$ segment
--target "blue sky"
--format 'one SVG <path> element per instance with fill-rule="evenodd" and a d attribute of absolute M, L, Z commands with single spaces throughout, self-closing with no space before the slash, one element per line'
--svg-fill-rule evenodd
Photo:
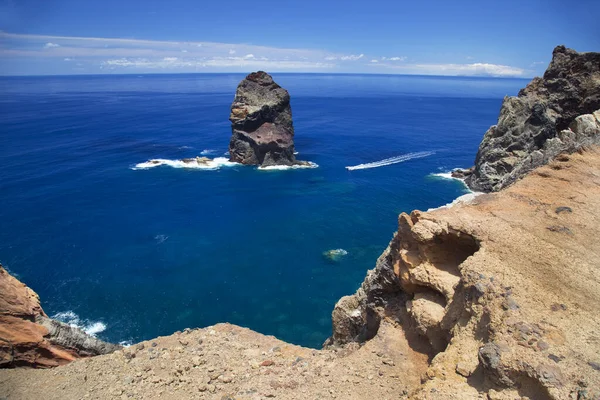
<path fill-rule="evenodd" d="M 258 69 L 274 72 L 376 73 L 506 76 L 529 77 L 542 74 L 551 58 L 553 46 L 564 44 L 579 51 L 600 51 L 600 25 L 596 22 L 600 11 L 600 0 L 499 1 L 479 0 L 423 0 L 419 1 L 381 0 L 362 1 L 270 0 L 245 1 L 149 0 L 0 0 L 0 75 L 213 72 L 247 72 Z"/>

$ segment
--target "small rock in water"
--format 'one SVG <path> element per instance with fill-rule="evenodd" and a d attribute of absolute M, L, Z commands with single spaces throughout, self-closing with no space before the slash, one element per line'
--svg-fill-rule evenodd
<path fill-rule="evenodd" d="M 348 253 L 346 250 L 342 249 L 334 249 L 323 252 L 323 257 L 330 261 L 335 262 L 339 262 L 343 256 L 347 255 Z"/>

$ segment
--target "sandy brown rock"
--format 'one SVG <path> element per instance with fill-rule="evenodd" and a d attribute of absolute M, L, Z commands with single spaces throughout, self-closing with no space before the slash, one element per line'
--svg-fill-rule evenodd
<path fill-rule="evenodd" d="M 0 265 L 0 367 L 52 367 L 65 364 L 80 357 L 107 353 L 113 351 L 119 347 L 94 338 L 77 329 L 48 318 L 41 307 L 39 297 L 35 292 L 8 273 L 4 268 Z"/>
<path fill-rule="evenodd" d="M 78 360 L 68 365 L 51 370 L 0 370 L 0 387 L 6 399 L 97 399 L 124 398 L 163 399 L 310 399 L 395 399 L 403 397 L 420 384 L 420 376 L 426 369 L 427 357 L 411 350 L 399 329 L 391 324 L 382 324 L 381 334 L 359 349 L 329 350 L 315 350 L 292 345 L 247 329 L 228 324 L 220 324 L 204 329 L 190 330 L 138 344 L 113 354 Z"/>
<path fill-rule="evenodd" d="M 424 213 L 418 211 L 400 216 L 398 232 L 356 294 L 339 302 L 334 313 L 334 333 L 329 345 L 340 345 L 365 339 L 355 332 L 367 332 L 366 337 L 379 334 L 378 327 L 381 321 L 394 320 L 404 331 L 406 337 L 416 336 L 411 345 L 420 344 L 432 358 L 424 383 L 412 396 L 419 399 L 478 399 L 483 393 L 491 399 L 597 399 L 600 395 L 600 374 L 596 368 L 600 351 L 600 280 L 598 228 L 600 224 L 600 150 L 596 149 L 559 156 L 556 161 L 535 170 L 521 181 L 498 193 L 478 196 L 471 203 Z"/>

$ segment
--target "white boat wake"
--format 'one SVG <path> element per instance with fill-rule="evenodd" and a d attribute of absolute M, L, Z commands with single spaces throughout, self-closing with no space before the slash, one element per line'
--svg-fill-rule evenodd
<path fill-rule="evenodd" d="M 413 159 L 427 157 L 436 153 L 433 151 L 425 151 L 423 152 L 418 152 L 410 153 L 394 157 L 389 158 L 374 162 L 356 165 L 357 166 L 347 166 L 346 169 L 349 170 L 356 170 L 374 168 L 390 165 L 407 161 Z"/>

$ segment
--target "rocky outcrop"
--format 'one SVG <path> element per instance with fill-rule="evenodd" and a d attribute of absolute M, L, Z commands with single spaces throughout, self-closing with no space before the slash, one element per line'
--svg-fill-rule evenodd
<path fill-rule="evenodd" d="M 120 348 L 119 346 L 104 342 L 89 335 L 78 329 L 47 317 L 40 304 L 39 297 L 35 292 L 12 276 L 0 265 L 0 367 L 52 367 L 64 364 L 81 357 L 110 353 Z"/>
<path fill-rule="evenodd" d="M 291 166 L 305 163 L 297 161 L 294 154 L 294 131 L 289 92 L 274 82 L 270 75 L 263 71 L 259 71 L 250 74 L 238 85 L 235 97 L 231 107 L 230 121 L 232 122 L 232 135 L 229 146 L 230 161 L 244 164 L 265 166 L 282 165 Z"/>
<path fill-rule="evenodd" d="M 600 246 L 596 238 L 600 217 L 600 149 L 593 147 L 569 155 L 563 154 L 547 165 L 536 169 L 523 179 L 499 193 L 479 195 L 468 204 L 463 203 L 425 213 L 417 211 L 400 215 L 397 233 L 355 294 L 341 299 L 332 313 L 333 333 L 326 346 L 343 348 L 379 335 L 382 325 L 391 323 L 401 327 L 411 346 L 429 355 L 429 368 L 423 376 L 423 385 L 411 395 L 416 399 L 596 399 L 600 398 L 600 348 L 598 311 L 600 307 L 600 276 L 596 261 Z"/>
<path fill-rule="evenodd" d="M 492 126 L 485 134 L 478 151 L 473 172 L 466 181 L 471 188 L 478 191 L 497 191 L 513 183 L 535 168 L 547 163 L 562 152 L 572 152 L 587 145 L 600 143 L 598 132 L 598 121 L 592 116 L 575 118 L 584 114 L 591 114 L 600 108 L 600 53 L 579 53 L 563 46 L 559 46 L 554 49 L 552 61 L 542 78 L 536 77 L 515 97 L 505 97 L 500 113 L 497 125 Z"/>

